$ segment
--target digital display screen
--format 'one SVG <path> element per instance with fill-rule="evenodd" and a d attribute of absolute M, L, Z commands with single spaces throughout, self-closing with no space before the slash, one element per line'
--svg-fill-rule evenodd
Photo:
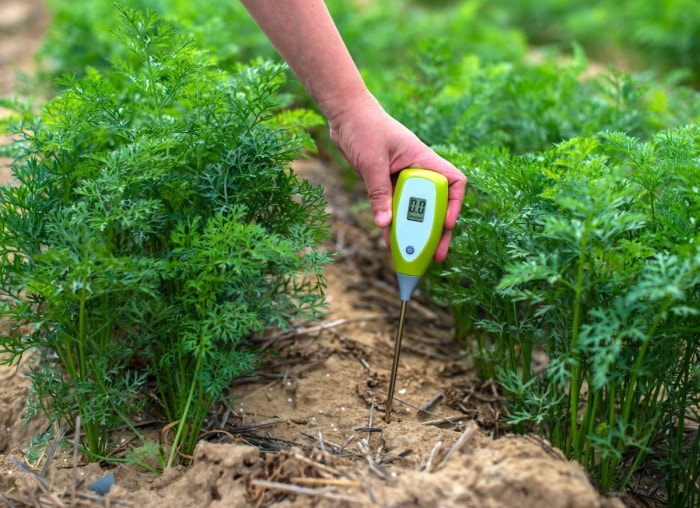
<path fill-rule="evenodd" d="M 407 217 L 408 221 L 423 222 L 425 217 L 426 204 L 426 200 L 424 199 L 413 197 L 409 197 L 409 203 Z"/>

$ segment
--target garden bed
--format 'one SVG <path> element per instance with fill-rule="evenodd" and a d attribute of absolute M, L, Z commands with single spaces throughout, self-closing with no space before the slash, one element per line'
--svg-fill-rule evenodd
<path fill-rule="evenodd" d="M 0 419 L 5 428 L 0 443 L 0 490 L 17 506 L 32 506 L 32 494 L 51 506 L 70 505 L 75 488 L 76 507 L 96 496 L 85 487 L 112 471 L 116 483 L 109 495 L 113 507 L 120 501 L 135 506 L 244 506 L 282 502 L 282 506 L 376 505 L 381 506 L 537 506 L 545 502 L 552 506 L 623 506 L 622 500 L 602 496 L 579 464 L 568 460 L 538 436 L 511 436 L 498 422 L 504 407 L 495 384 L 477 379 L 451 340 L 450 315 L 417 296 L 409 308 L 392 422 L 382 420 L 398 314 L 393 275 L 380 235 L 365 228 L 367 216 L 350 214 L 350 197 L 338 185 L 338 173 L 318 161 L 300 164 L 299 171 L 313 182 L 323 182 L 333 219 L 333 233 L 328 248 L 339 255 L 327 269 L 329 311 L 321 322 L 303 324 L 284 334 L 271 329 L 255 341 L 278 354 L 252 378 L 241 379 L 232 387 L 233 405 L 220 408 L 190 467 L 176 467 L 157 477 L 135 466 L 115 464 L 87 464 L 79 457 L 75 462 L 72 448 L 59 447 L 45 476 L 46 486 L 19 468 L 16 462 L 29 463 L 26 453 L 30 441 L 46 429 L 40 420 L 23 425 L 23 412 L 30 385 L 20 371 L 3 367 Z M 140 432 L 166 444 L 172 437 L 165 421 L 137 421 Z M 36 474 L 40 474 L 46 454 L 31 463 Z M 122 449 L 142 444 L 125 434 Z M 428 403 L 440 395 L 439 401 L 427 408 Z M 93 499 L 95 507 L 106 502 Z"/>
<path fill-rule="evenodd" d="M 635 495 L 608 497 L 601 494 L 578 463 L 566 460 L 561 453 L 537 436 L 514 436 L 500 423 L 505 407 L 496 383 L 478 378 L 453 340 L 451 315 L 418 295 L 409 307 L 392 423 L 383 420 L 399 303 L 388 252 L 379 233 L 371 228 L 368 214 L 352 207 L 357 198 L 341 186 L 339 171 L 321 160 L 298 163 L 297 171 L 312 182 L 324 185 L 333 229 L 325 248 L 336 254 L 334 262 L 326 268 L 328 311 L 320 322 L 298 324 L 286 333 L 269 329 L 255 337 L 255 343 L 271 352 L 254 377 L 237 380 L 231 388 L 231 405 L 217 407 L 190 465 L 167 469 L 160 477 L 135 466 L 116 462 L 86 463 L 67 440 L 53 450 L 51 437 L 37 445 L 48 429 L 41 419 L 23 423 L 30 382 L 24 376 L 33 358 L 26 358 L 20 369 L 0 367 L 0 500 L 8 506 L 166 506 L 353 506 L 542 506 L 600 507 L 661 503 L 655 498 L 658 479 L 651 472 L 640 479 Z M 2 43 L 10 58 L 1 61 L 6 75 L 15 68 L 29 69 L 34 46 L 26 41 L 39 39 L 43 25 L 41 10 L 31 9 L 5 32 L 13 34 Z M 171 427 L 154 412 L 133 423 L 140 433 L 167 448 L 173 437 Z M 119 445 L 111 458 L 118 459 L 135 447 L 149 449 L 129 432 L 115 438 Z M 115 484 L 105 499 L 88 488 L 110 472 Z M 0 9 L 16 8 L 24 2 L 4 2 Z M 0 20 L 10 17 L 0 10 Z"/>

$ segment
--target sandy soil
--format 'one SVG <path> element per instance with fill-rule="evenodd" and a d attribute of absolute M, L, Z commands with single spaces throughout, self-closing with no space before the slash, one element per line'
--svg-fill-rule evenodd
<path fill-rule="evenodd" d="M 130 465 L 86 463 L 69 448 L 59 447 L 48 464 L 50 441 L 38 457 L 27 455 L 31 440 L 49 430 L 41 418 L 23 424 L 24 405 L 30 389 L 25 368 L 0 367 L 0 503 L 10 507 L 50 506 L 229 507 L 262 506 L 329 507 L 333 506 L 452 507 L 624 507 L 622 499 L 602 496 L 581 467 L 535 436 L 511 436 L 500 420 L 504 406 L 495 384 L 478 379 L 460 358 L 460 350 L 451 342 L 451 316 L 418 295 L 409 308 L 393 418 L 389 425 L 383 420 L 398 310 L 398 299 L 390 261 L 380 234 L 370 227 L 366 211 L 353 211 L 354 197 L 340 186 L 339 172 L 321 161 L 306 161 L 296 166 L 301 175 L 324 186 L 332 215 L 333 235 L 326 247 L 338 254 L 333 265 L 327 268 L 329 311 L 321 322 L 302 325 L 284 333 L 272 329 L 254 340 L 281 355 L 252 378 L 239 380 L 230 387 L 234 403 L 216 411 L 189 467 L 172 468 L 158 476 Z M 12 69 L 31 70 L 31 57 L 47 20 L 37 0 L 0 0 L 0 93 L 12 91 Z M 115 477 L 115 486 L 104 498 L 85 488 L 109 472 Z M 166 422 L 152 421 L 141 424 L 142 433 L 167 442 Z M 140 443 L 127 439 L 119 445 L 123 451 Z"/>

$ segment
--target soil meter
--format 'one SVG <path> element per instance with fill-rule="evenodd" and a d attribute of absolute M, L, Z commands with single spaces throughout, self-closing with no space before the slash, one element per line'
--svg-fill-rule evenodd
<path fill-rule="evenodd" d="M 390 235 L 392 259 L 396 273 L 401 301 L 401 309 L 392 365 L 385 421 L 390 422 L 391 412 L 396 381 L 407 304 L 415 288 L 430 264 L 442 234 L 447 207 L 448 195 L 448 181 L 442 174 L 423 169 L 409 168 L 401 171 L 396 184 L 393 199 L 393 216 Z"/>

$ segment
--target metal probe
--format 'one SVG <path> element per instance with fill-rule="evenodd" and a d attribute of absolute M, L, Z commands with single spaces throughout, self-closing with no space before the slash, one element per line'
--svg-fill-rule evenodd
<path fill-rule="evenodd" d="M 388 423 L 390 422 L 392 407 L 398 368 L 403 334 L 405 317 L 408 301 L 406 300 L 402 300 L 399 320 L 399 324 L 396 337 L 393 358 L 388 395 L 385 417 L 385 421 Z"/>
<path fill-rule="evenodd" d="M 397 180 L 393 198 L 393 216 L 390 234 L 391 253 L 398 284 L 401 303 L 399 326 L 396 337 L 385 418 L 386 423 L 390 422 L 393 399 L 397 375 L 407 305 L 415 288 L 431 262 L 443 230 L 448 198 L 448 181 L 443 175 L 425 169 L 409 168 L 401 171 Z"/>

